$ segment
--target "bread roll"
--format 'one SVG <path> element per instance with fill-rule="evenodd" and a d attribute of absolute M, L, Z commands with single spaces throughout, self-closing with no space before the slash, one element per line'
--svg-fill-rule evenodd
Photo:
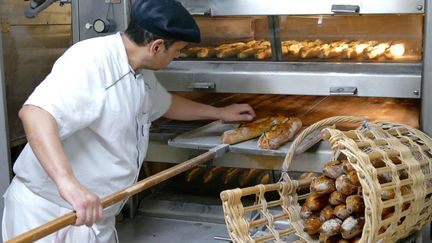
<path fill-rule="evenodd" d="M 306 204 L 304 204 L 301 208 L 300 214 L 301 218 L 305 220 L 310 217 L 313 213 L 313 211 L 312 211 L 308 208 Z"/>
<path fill-rule="evenodd" d="M 311 178 L 314 178 L 319 176 L 319 174 L 314 172 L 304 172 L 306 173 L 302 173 L 299 177 L 298 180 L 303 180 Z M 297 192 L 300 194 L 306 194 L 304 193 L 309 192 L 309 185 L 298 186 Z"/>
<path fill-rule="evenodd" d="M 345 204 L 346 198 L 347 196 L 343 194 L 339 191 L 335 191 L 332 193 L 331 194 L 329 199 L 329 203 L 336 206 L 336 205 Z"/>
<path fill-rule="evenodd" d="M 347 174 L 351 171 L 355 170 L 348 160 L 341 160 L 341 161 L 343 165 L 343 169 L 346 174 Z"/>
<path fill-rule="evenodd" d="M 272 126 L 269 131 L 264 132 L 260 137 L 258 141 L 258 147 L 262 149 L 271 149 L 273 150 L 278 148 L 288 141 L 293 138 L 296 133 L 301 129 L 302 123 L 300 119 L 296 117 L 289 117 L 288 120 L 283 123 L 277 124 Z"/>
<path fill-rule="evenodd" d="M 357 175 L 357 172 L 354 170 L 347 172 L 347 177 L 352 184 L 356 186 L 361 186 L 359 179 Z"/>
<path fill-rule="evenodd" d="M 311 235 L 313 235 L 319 232 L 320 231 L 321 223 L 320 219 L 319 217 L 315 215 L 312 215 L 305 221 L 304 226 L 304 231 Z"/>
<path fill-rule="evenodd" d="M 352 213 L 363 213 L 365 209 L 365 206 L 364 201 L 362 196 L 358 195 L 350 195 L 352 196 L 348 196 L 346 200 L 346 209 Z"/>
<path fill-rule="evenodd" d="M 383 190 L 381 193 L 381 199 L 384 200 L 389 200 L 394 198 L 395 196 L 395 191 L 393 189 L 389 189 L 387 190 Z"/>
<path fill-rule="evenodd" d="M 353 185 L 345 174 L 337 178 L 335 183 L 337 191 L 338 191 L 345 195 L 350 195 L 356 192 L 357 192 L 358 188 L 357 186 Z"/>
<path fill-rule="evenodd" d="M 227 144 L 233 144 L 254 138 L 259 136 L 263 133 L 269 130 L 273 125 L 277 124 L 282 123 L 288 120 L 288 117 L 280 115 L 274 115 L 276 116 L 271 116 L 264 118 L 259 119 L 251 122 L 244 123 L 236 129 L 230 130 L 224 132 L 221 138 L 222 143 Z"/>
<path fill-rule="evenodd" d="M 384 184 L 392 181 L 392 175 L 389 173 L 381 173 L 383 174 L 378 174 L 377 177 L 380 184 Z"/>
<path fill-rule="evenodd" d="M 330 178 L 336 179 L 337 178 L 344 173 L 343 166 L 342 162 L 337 160 L 333 160 L 335 161 L 331 161 L 325 164 L 322 171 L 324 175 Z"/>
<path fill-rule="evenodd" d="M 326 207 L 321 210 L 320 215 L 320 219 L 323 223 L 324 222 L 330 219 L 335 218 L 334 214 L 334 210 L 332 206 L 331 205 L 327 205 Z"/>
<path fill-rule="evenodd" d="M 329 194 L 335 191 L 336 191 L 335 182 L 333 179 L 325 177 L 326 176 L 322 176 L 320 177 L 314 178 L 311 183 L 310 188 L 311 192 L 314 192 L 318 194 Z"/>
<path fill-rule="evenodd" d="M 320 210 L 325 207 L 328 203 L 328 199 L 329 197 L 327 194 L 323 195 L 322 195 L 315 193 L 311 193 L 306 199 L 305 205 L 307 209 L 311 210 L 312 211 L 316 211 Z"/>
<path fill-rule="evenodd" d="M 347 209 L 346 205 L 342 204 L 337 206 L 334 209 L 334 215 L 338 218 L 342 220 L 344 220 L 350 216 L 351 214 L 351 212 Z"/>
<path fill-rule="evenodd" d="M 349 217 L 343 221 L 341 228 L 341 233 L 343 238 L 345 239 L 349 239 L 353 238 L 361 233 L 363 229 L 364 223 L 365 221 L 363 217 L 355 218 L 352 216 Z"/>
<path fill-rule="evenodd" d="M 341 238 L 341 236 L 339 235 L 331 236 L 327 236 L 323 234 L 320 234 L 319 238 L 319 242 L 322 243 L 338 243 Z"/>
<path fill-rule="evenodd" d="M 338 243 L 350 243 L 350 241 L 345 239 L 340 239 L 340 240 L 336 242 Z"/>
<path fill-rule="evenodd" d="M 304 172 L 306 173 L 302 173 L 299 177 L 298 180 L 303 180 L 311 178 L 319 177 L 319 174 L 315 172 Z"/>
<path fill-rule="evenodd" d="M 333 236 L 338 234 L 341 233 L 341 228 L 342 222 L 340 219 L 334 218 L 336 219 L 331 219 L 326 221 L 322 224 L 320 229 L 320 233 L 325 236 Z"/>

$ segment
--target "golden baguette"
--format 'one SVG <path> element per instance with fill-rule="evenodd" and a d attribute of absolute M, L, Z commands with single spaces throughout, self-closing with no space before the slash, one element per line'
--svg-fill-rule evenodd
<path fill-rule="evenodd" d="M 221 175 L 225 169 L 226 168 L 218 167 L 213 167 L 205 173 L 203 177 L 203 181 L 204 183 L 208 183 L 215 179 Z"/>
<path fill-rule="evenodd" d="M 294 57 L 298 57 L 300 54 L 302 48 L 304 48 L 304 43 L 300 42 L 296 42 L 296 43 L 291 44 L 288 49 L 289 49 L 289 55 Z"/>
<path fill-rule="evenodd" d="M 217 52 L 218 54 L 218 49 L 214 48 L 203 48 L 197 53 L 197 57 L 200 58 L 211 58 L 216 57 Z"/>
<path fill-rule="evenodd" d="M 277 116 L 272 116 L 264 118 L 259 119 L 251 122 L 241 124 L 238 128 L 231 130 L 226 131 L 222 134 L 221 139 L 222 143 L 227 144 L 233 144 L 248 140 L 259 136 L 263 133 L 269 130 L 273 125 L 277 124 L 282 123 L 288 120 L 288 117 L 280 115 L 275 115 Z"/>
<path fill-rule="evenodd" d="M 222 181 L 225 183 L 223 184 L 227 184 L 235 180 L 240 174 L 244 172 L 244 169 L 240 168 L 229 168 L 227 171 L 226 170 L 222 176 Z"/>
<path fill-rule="evenodd" d="M 253 168 L 251 168 L 243 173 L 239 178 L 239 182 L 240 186 L 243 186 L 247 184 L 253 180 L 253 179 L 257 177 L 257 176 L 261 171 L 261 170 Z"/>
<path fill-rule="evenodd" d="M 270 182 L 270 175 L 268 171 L 264 171 L 262 172 L 257 176 L 256 181 L 257 184 L 269 184 Z"/>
<path fill-rule="evenodd" d="M 199 167 L 195 167 L 188 172 L 187 173 L 185 177 L 185 180 L 188 182 L 190 182 L 201 176 L 206 172 L 206 168 Z"/>
<path fill-rule="evenodd" d="M 304 59 L 311 58 L 315 58 L 319 56 L 321 52 L 321 47 L 317 46 L 309 48 L 302 48 L 300 54 L 300 56 Z"/>
<path fill-rule="evenodd" d="M 197 53 L 202 49 L 204 48 L 200 47 L 191 47 L 193 48 L 188 48 L 181 51 L 180 56 L 182 58 L 192 57 L 196 57 Z"/>
<path fill-rule="evenodd" d="M 294 137 L 294 135 L 302 128 L 302 123 L 300 119 L 296 117 L 290 117 L 286 122 L 279 124 L 273 125 L 270 130 L 262 134 L 258 141 L 258 147 L 262 149 L 276 149 L 278 148 Z"/>
<path fill-rule="evenodd" d="M 273 55 L 272 54 L 271 48 L 265 48 L 267 49 L 262 49 L 257 51 L 255 55 L 255 58 L 260 60 L 264 59 L 269 58 Z"/>
<path fill-rule="evenodd" d="M 253 57 L 257 52 L 258 51 L 263 48 L 257 47 L 251 47 L 253 48 L 249 48 L 240 52 L 237 56 L 239 59 L 243 59 Z"/>
<path fill-rule="evenodd" d="M 242 51 L 247 47 L 244 45 L 240 46 L 238 46 L 225 49 L 221 50 L 223 51 L 218 52 L 216 56 L 219 58 L 227 58 L 236 56 L 240 52 Z"/>
<path fill-rule="evenodd" d="M 365 58 L 372 59 L 378 58 L 379 57 L 384 54 L 388 47 L 389 49 L 390 45 L 389 43 L 381 43 L 374 46 L 371 46 L 365 49 Z"/>

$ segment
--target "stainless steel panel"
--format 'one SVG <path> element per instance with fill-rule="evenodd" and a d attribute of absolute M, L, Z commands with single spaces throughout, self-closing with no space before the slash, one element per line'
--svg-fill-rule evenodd
<path fill-rule="evenodd" d="M 75 43 L 81 40 L 102 36 L 125 30 L 128 24 L 130 0 L 122 0 L 116 1 L 112 0 L 98 1 L 92 1 L 72 0 L 72 12 L 73 42 Z M 114 25 L 107 33 L 97 33 L 93 28 L 93 22 L 97 19 L 109 19 Z"/>
<path fill-rule="evenodd" d="M 335 9 L 334 5 L 347 5 L 359 7 L 359 14 L 381 14 L 404 13 L 424 13 L 424 0 L 407 1 L 405 0 L 382 0 L 378 1 L 372 0 L 356 0 L 352 1 L 344 0 L 322 0 L 318 1 L 312 0 L 304 0 L 300 1 L 296 0 L 269 0 L 265 1 L 261 0 L 210 0 L 211 15 L 216 16 L 253 15 L 285 15 L 334 14 L 331 8 Z"/>
<path fill-rule="evenodd" d="M 0 195 L 4 195 L 3 194 L 8 186 L 10 181 L 10 176 L 11 166 L 9 153 L 8 138 L 7 122 L 6 111 L 5 83 L 4 78 L 3 55 L 2 42 L 2 33 L 0 30 Z M 0 203 L 0 218 L 2 218 L 4 205 L 3 198 L 1 198 Z M 0 239 L 2 238 L 2 234 L 0 231 Z"/>
<path fill-rule="evenodd" d="M 198 62 L 176 61 L 167 68 L 155 73 L 158 79 L 169 91 L 194 91 L 191 85 L 196 82 L 210 82 L 215 84 L 214 89 L 207 90 L 212 92 L 241 93 L 282 94 L 317 95 L 329 95 L 331 87 L 357 87 L 357 96 L 378 97 L 420 98 L 418 92 L 421 87 L 421 64 L 380 64 L 318 63 L 304 63 L 232 62 Z"/>
<path fill-rule="evenodd" d="M 210 14 L 210 5 L 209 0 L 198 0 L 200 1 L 194 0 L 179 0 L 177 1 L 181 2 L 184 7 L 193 15 L 206 15 Z"/>
<path fill-rule="evenodd" d="M 432 0 L 426 0 L 426 10 L 424 36 L 424 58 L 423 68 L 422 91 L 421 114 L 421 126 L 422 130 L 426 132 L 430 136 L 432 136 L 432 80 Z"/>

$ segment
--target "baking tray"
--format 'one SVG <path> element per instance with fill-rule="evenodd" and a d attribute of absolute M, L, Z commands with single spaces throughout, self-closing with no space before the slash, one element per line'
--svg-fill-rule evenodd
<path fill-rule="evenodd" d="M 224 123 L 221 121 L 216 121 L 206 125 L 184 133 L 168 141 L 168 145 L 170 146 L 182 148 L 196 149 L 207 150 L 221 144 L 220 137 L 225 131 L 237 128 L 241 124 Z M 275 156 L 280 156 L 284 157 L 291 145 L 292 141 L 288 142 L 276 150 L 267 150 L 258 148 L 257 144 L 258 138 L 249 140 L 229 146 L 229 152 Z M 297 155 L 302 153 L 320 141 L 320 131 L 315 131 L 315 132 L 306 137 L 303 142 L 296 151 Z"/>

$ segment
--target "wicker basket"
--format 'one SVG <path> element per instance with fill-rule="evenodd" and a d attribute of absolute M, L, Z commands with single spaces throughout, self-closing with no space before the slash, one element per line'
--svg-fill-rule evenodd
<path fill-rule="evenodd" d="M 304 223 L 300 216 L 300 205 L 298 201 L 305 197 L 296 192 L 300 186 L 307 187 L 311 181 L 299 181 L 291 180 L 287 173 L 290 167 L 296 149 L 306 136 L 316 130 L 321 130 L 322 137 L 330 142 L 333 153 L 333 159 L 347 159 L 356 171 L 362 186 L 362 192 L 366 207 L 365 212 L 365 224 L 360 242 L 393 242 L 421 229 L 422 226 L 430 221 L 432 216 L 432 139 L 422 132 L 409 126 L 385 122 L 368 122 L 364 119 L 357 117 L 341 116 L 322 120 L 310 126 L 297 136 L 286 156 L 283 164 L 281 182 L 267 185 L 258 185 L 253 187 L 223 191 L 221 195 L 228 232 L 234 242 L 317 242 L 304 232 Z M 358 129 L 345 132 L 331 128 L 322 129 L 327 126 L 346 122 L 353 122 L 362 124 Z M 395 198 L 385 201 L 381 200 L 381 191 L 393 189 L 395 193 Z M 391 175 L 392 181 L 381 185 L 377 176 L 384 173 Z M 380 216 L 384 208 L 392 208 L 394 212 L 391 217 L 384 219 Z M 256 197 L 255 203 L 247 205 L 245 198 Z M 408 190 L 401 192 L 401 186 Z"/>

